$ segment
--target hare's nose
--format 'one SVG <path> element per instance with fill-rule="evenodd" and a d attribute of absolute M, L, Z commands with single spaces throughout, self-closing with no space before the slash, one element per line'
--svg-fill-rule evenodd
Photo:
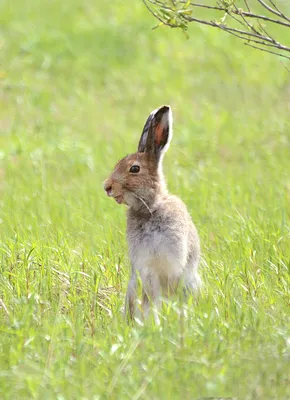
<path fill-rule="evenodd" d="M 112 190 L 112 185 L 108 184 L 105 183 L 104 185 L 104 189 L 109 197 L 110 196 L 113 194 L 111 194 Z"/>

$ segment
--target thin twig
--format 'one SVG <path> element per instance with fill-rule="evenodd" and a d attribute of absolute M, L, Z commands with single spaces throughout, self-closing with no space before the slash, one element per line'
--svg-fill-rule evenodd
<path fill-rule="evenodd" d="M 228 30 L 228 33 L 247 42 L 250 42 L 248 41 L 255 43 L 268 47 L 270 47 L 277 48 L 275 44 L 273 44 L 266 42 L 266 43 L 261 40 L 250 39 L 243 36 L 237 34 L 233 32 L 229 32 Z"/>
<path fill-rule="evenodd" d="M 244 43 L 244 44 L 253 48 L 256 49 L 267 52 L 272 54 L 277 55 L 290 60 L 290 57 L 284 54 L 271 51 L 257 46 L 255 46 L 250 43 Z"/>
<path fill-rule="evenodd" d="M 265 28 L 266 27 L 263 27 L 261 23 L 259 22 L 261 21 L 257 21 L 260 28 L 267 36 L 272 38 L 274 42 L 274 40 L 272 36 L 271 36 Z"/>
<path fill-rule="evenodd" d="M 236 6 L 234 5 L 236 11 L 241 17 L 245 23 L 249 28 L 249 29 L 253 31 L 257 34 L 259 34 L 253 25 L 249 23 L 242 13 L 239 14 L 239 12 Z"/>
<path fill-rule="evenodd" d="M 228 14 L 231 18 L 241 25 L 246 28 L 247 26 L 248 25 L 242 22 L 244 21 L 242 21 L 235 16 L 231 13 L 229 14 Z"/>
<path fill-rule="evenodd" d="M 244 2 L 247 8 L 248 12 L 250 12 L 250 8 L 247 1 L 248 0 L 244 0 Z"/>
<path fill-rule="evenodd" d="M 269 0 L 272 5 L 277 11 L 280 15 L 280 16 L 288 21 L 290 21 L 290 19 L 282 13 L 280 9 L 278 9 L 278 8 L 272 0 Z"/>
<path fill-rule="evenodd" d="M 282 17 L 280 12 L 278 11 L 277 11 L 269 6 L 262 0 L 257 0 L 262 6 L 270 12 L 280 17 Z"/>

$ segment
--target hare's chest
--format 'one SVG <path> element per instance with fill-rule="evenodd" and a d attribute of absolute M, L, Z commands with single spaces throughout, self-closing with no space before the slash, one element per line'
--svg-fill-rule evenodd
<path fill-rule="evenodd" d="M 155 220 L 153 221 L 146 221 L 135 226 L 134 229 L 129 230 L 127 234 L 129 251 L 129 256 L 134 268 L 138 270 L 142 273 L 150 274 L 153 272 L 160 276 L 166 276 L 179 275 L 179 270 L 178 253 L 175 249 L 176 245 L 175 244 L 174 236 L 167 227 L 162 226 L 162 221 Z"/>
<path fill-rule="evenodd" d="M 128 239 L 129 249 L 135 253 L 141 255 L 146 258 L 167 252 L 167 248 L 170 246 L 169 239 L 166 234 L 164 227 L 162 225 L 162 221 L 158 219 L 149 220 L 147 221 L 136 222 L 133 227 L 129 230 L 128 235 Z"/>

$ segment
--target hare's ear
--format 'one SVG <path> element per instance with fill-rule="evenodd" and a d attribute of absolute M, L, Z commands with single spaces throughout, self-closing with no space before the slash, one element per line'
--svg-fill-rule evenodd
<path fill-rule="evenodd" d="M 151 112 L 144 126 L 142 134 L 139 142 L 138 149 L 139 152 L 145 152 L 155 156 L 159 159 L 162 154 L 168 149 L 169 145 L 172 135 L 172 114 L 170 106 L 163 106 L 158 109 Z"/>

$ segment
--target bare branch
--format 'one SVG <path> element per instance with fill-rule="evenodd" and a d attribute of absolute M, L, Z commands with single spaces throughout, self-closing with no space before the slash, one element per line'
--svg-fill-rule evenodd
<path fill-rule="evenodd" d="M 248 12 L 242 11 L 244 10 L 238 9 L 235 5 L 236 9 L 235 10 L 231 10 L 231 13 L 246 17 L 247 18 L 254 18 L 259 19 L 273 23 L 289 27 L 290 29 L 290 20 L 289 18 L 289 23 L 280 20 L 276 20 L 266 16 L 257 14 L 250 11 L 247 4 Z M 204 8 L 219 11 L 225 12 L 226 10 L 223 8 L 215 6 L 211 6 L 195 3 L 190 3 L 191 6 L 199 8 Z M 186 3 L 183 1 L 181 1 L 181 3 Z M 159 4 L 163 4 L 161 3 L 159 2 Z"/>
<path fill-rule="evenodd" d="M 178 28 L 186 31 L 189 23 L 197 23 L 220 29 L 246 42 L 246 45 L 263 51 L 290 59 L 289 55 L 284 53 L 290 53 L 290 45 L 280 43 L 274 35 L 268 31 L 264 25 L 265 22 L 272 26 L 280 26 L 283 28 L 290 28 L 290 18 L 283 13 L 273 0 L 267 0 L 268 4 L 263 0 L 255 0 L 257 4 L 263 7 L 269 15 L 265 15 L 252 11 L 247 0 L 244 1 L 247 12 L 236 6 L 235 1 L 220 0 L 214 5 L 215 0 L 212 0 L 213 4 L 202 4 L 185 0 L 142 0 L 145 5 L 150 12 L 161 24 L 166 25 L 172 28 Z M 222 18 L 219 20 L 201 18 L 193 11 L 199 8 L 214 12 L 222 13 Z M 280 50 L 282 52 L 269 51 L 269 47 Z M 227 16 L 231 19 L 225 22 Z M 239 24 L 241 29 L 238 29 L 237 24 Z M 253 24 L 250 20 L 256 20 Z M 282 39 L 286 36 L 281 35 Z"/>

